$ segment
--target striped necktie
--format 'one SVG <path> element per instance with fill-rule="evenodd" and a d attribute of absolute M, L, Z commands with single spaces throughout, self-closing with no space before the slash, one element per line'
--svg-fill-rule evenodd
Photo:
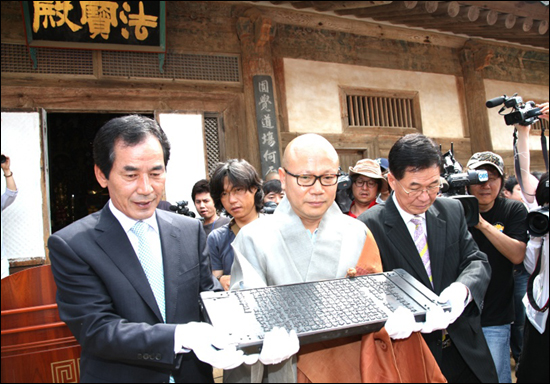
<path fill-rule="evenodd" d="M 156 260 L 151 250 L 150 244 L 147 240 L 147 233 L 149 225 L 140 220 L 130 229 L 137 236 L 139 240 L 137 256 L 146 275 L 153 292 L 164 322 L 166 321 L 165 308 L 164 272 L 163 271 L 162 259 Z"/>
<path fill-rule="evenodd" d="M 433 279 L 431 271 L 430 260 L 426 234 L 425 233 L 422 224 L 422 218 L 416 217 L 410 220 L 415 226 L 415 231 L 413 237 L 415 244 L 423 263 L 432 286 L 433 288 Z"/>

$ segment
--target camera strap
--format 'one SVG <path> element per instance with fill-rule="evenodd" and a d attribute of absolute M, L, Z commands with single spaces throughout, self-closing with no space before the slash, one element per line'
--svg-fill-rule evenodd
<path fill-rule="evenodd" d="M 547 144 L 546 139 L 544 134 L 545 130 L 545 128 L 541 123 L 541 144 L 542 152 L 546 167 L 546 170 L 548 173 L 549 169 L 548 157 Z"/>
<path fill-rule="evenodd" d="M 548 308 L 549 305 L 548 298 L 546 303 L 541 309 L 538 305 L 534 299 L 533 294 L 533 284 L 535 277 L 539 274 L 541 266 L 542 251 L 544 247 L 544 238 L 542 238 L 542 242 L 535 270 L 533 272 L 529 278 L 528 283 L 527 290 L 527 294 L 530 305 L 538 312 L 545 312 Z"/>
<path fill-rule="evenodd" d="M 514 128 L 513 141 L 514 166 L 517 180 L 519 184 L 522 191 L 525 191 L 523 185 L 520 164 L 519 159 L 519 155 L 517 147 L 518 136 L 517 135 L 517 128 Z M 548 156 L 547 144 L 546 139 L 544 134 L 545 132 L 545 127 L 541 125 L 541 145 L 542 153 L 547 173 L 549 169 Z M 522 192 L 526 194 L 526 192 Z"/>

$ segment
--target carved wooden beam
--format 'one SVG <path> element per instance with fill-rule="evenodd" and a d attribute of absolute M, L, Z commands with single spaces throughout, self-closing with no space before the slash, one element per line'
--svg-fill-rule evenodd
<path fill-rule="evenodd" d="M 417 1 L 395 1 L 390 4 L 377 7 L 373 7 L 357 9 L 348 9 L 336 10 L 335 13 L 339 15 L 352 15 L 358 17 L 371 17 L 374 15 L 392 15 L 398 12 L 410 11 L 416 7 L 419 2 Z"/>
<path fill-rule="evenodd" d="M 391 3 L 392 1 L 337 1 L 316 1 L 313 8 L 318 11 L 324 12 L 327 11 L 332 11 L 358 8 L 375 7 Z"/>
<path fill-rule="evenodd" d="M 536 4 L 539 2 L 530 2 L 518 1 L 457 1 L 462 5 L 470 5 L 479 6 L 480 8 L 489 9 L 502 13 L 513 14 L 519 17 L 530 17 L 537 20 L 544 20 L 549 21 L 549 11 L 548 7 L 541 4 Z"/>
<path fill-rule="evenodd" d="M 262 15 L 257 9 L 251 9 L 245 13 L 245 17 L 239 17 L 237 24 L 237 32 L 240 40 L 251 39 L 251 41 L 255 47 L 263 47 L 267 43 L 273 40 L 275 33 L 275 29 L 272 24 L 273 24 L 271 19 Z"/>

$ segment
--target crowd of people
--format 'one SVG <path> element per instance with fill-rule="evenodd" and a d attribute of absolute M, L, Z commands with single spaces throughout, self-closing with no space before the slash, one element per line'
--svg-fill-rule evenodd
<path fill-rule="evenodd" d="M 94 172 L 101 186 L 108 189 L 110 200 L 104 208 L 51 235 L 48 243 L 60 314 L 82 347 L 80 372 L 82 381 L 130 381 L 212 382 L 212 367 L 224 369 L 224 382 L 300 382 L 329 381 L 335 376 L 345 383 L 370 376 L 364 362 L 372 345 L 360 337 L 302 347 L 294 330 L 274 329 L 267 333 L 261 353 L 248 355 L 235 348 L 224 334 L 201 318 L 199 292 L 214 290 L 238 290 L 345 277 L 367 257 L 385 271 L 404 269 L 451 307 L 449 312 L 435 308 L 427 312 L 425 322 L 417 323 L 411 312 L 403 308 L 390 314 L 383 332 L 396 344 L 416 336 L 429 355 L 407 355 L 409 367 L 434 367 L 426 376 L 426 381 L 471 382 L 511 382 L 510 351 L 517 362 L 517 377 L 520 382 L 548 381 L 548 231 L 540 237 L 528 232 L 527 213 L 540 207 L 548 207 L 548 172 L 538 179 L 530 173 L 529 127 L 517 126 L 521 184 L 506 176 L 502 157 L 492 152 L 476 152 L 467 163 L 467 169 L 487 172 L 487 180 L 467 186 L 467 193 L 478 198 L 480 222 L 469 228 L 461 202 L 456 199 L 440 197 L 442 154 L 436 142 L 421 134 L 410 134 L 398 139 L 384 159 L 362 159 L 349 169 L 349 186 L 342 191 L 338 154 L 330 142 L 318 134 L 299 135 L 286 146 L 278 173 L 261 176 L 248 161 L 234 158 L 218 164 L 210 178 L 197 181 L 190 194 L 201 220 L 156 209 L 163 194 L 171 146 L 159 125 L 152 119 L 134 115 L 115 118 L 102 127 L 94 140 Z M 391 362 L 397 371 L 404 368 L 398 357 Z M 548 103 L 544 103 L 541 118 L 548 119 Z"/>

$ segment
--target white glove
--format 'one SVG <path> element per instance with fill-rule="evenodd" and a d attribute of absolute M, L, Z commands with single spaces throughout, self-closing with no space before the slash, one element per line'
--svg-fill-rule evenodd
<path fill-rule="evenodd" d="M 219 369 L 232 369 L 241 365 L 244 361 L 244 356 L 243 351 L 237 350 L 235 345 L 231 345 L 228 335 L 218 331 L 211 324 L 200 322 L 191 322 L 186 324 L 178 325 L 177 331 L 184 348 L 193 350 L 198 359 Z"/>
<path fill-rule="evenodd" d="M 450 313 L 446 312 L 439 306 L 435 306 L 426 311 L 426 319 L 424 323 L 421 323 L 422 327 L 420 331 L 423 333 L 430 333 L 434 331 L 439 330 L 446 329 L 450 322 Z"/>
<path fill-rule="evenodd" d="M 385 324 L 385 327 L 388 334 L 392 339 L 405 339 L 409 337 L 414 332 L 420 331 L 423 323 L 417 323 L 414 318 L 414 316 L 410 310 L 404 307 L 398 307 L 394 312 L 389 315 L 388 319 Z"/>
<path fill-rule="evenodd" d="M 439 297 L 438 301 L 441 303 L 449 303 L 451 307 L 450 317 L 449 324 L 451 324 L 461 315 L 465 308 L 466 301 L 468 294 L 468 290 L 466 286 L 462 283 L 454 282 L 450 286 L 443 290 Z"/>
<path fill-rule="evenodd" d="M 262 349 L 260 354 L 254 354 L 245 356 L 244 362 L 249 365 L 254 364 L 259 360 L 262 364 L 267 365 L 278 364 L 296 354 L 300 348 L 299 341 L 296 332 L 292 329 L 289 334 L 284 328 L 274 327 L 271 331 L 266 333 L 264 339 Z"/>

